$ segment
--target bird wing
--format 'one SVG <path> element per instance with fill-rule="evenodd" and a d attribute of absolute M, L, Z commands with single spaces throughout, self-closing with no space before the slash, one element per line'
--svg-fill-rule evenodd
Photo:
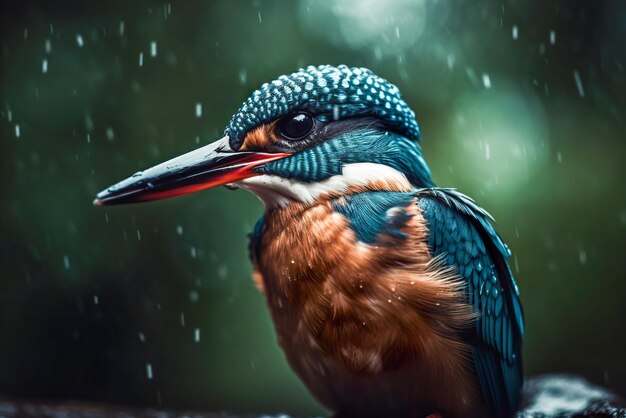
<path fill-rule="evenodd" d="M 483 396 L 491 412 L 498 417 L 509 416 L 518 406 L 521 386 L 523 382 L 521 357 L 520 353 L 524 332 L 523 316 L 518 289 L 506 260 L 510 255 L 508 248 L 490 223 L 491 217 L 470 198 L 452 189 L 430 188 L 417 191 L 418 203 L 427 222 L 429 231 L 428 244 L 433 256 L 440 257 L 445 265 L 454 268 L 467 284 L 466 293 L 469 303 L 473 305 L 478 315 L 474 332 L 467 336 L 467 341 L 473 348 L 473 360 Z"/>

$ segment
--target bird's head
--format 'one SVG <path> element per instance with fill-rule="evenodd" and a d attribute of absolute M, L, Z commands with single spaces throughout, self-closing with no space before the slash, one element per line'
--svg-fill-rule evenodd
<path fill-rule="evenodd" d="M 226 128 L 224 138 L 138 173 L 98 194 L 94 203 L 100 205 L 138 202 L 177 196 L 220 185 L 226 185 L 248 189 L 261 198 L 267 206 L 282 206 L 292 201 L 311 202 L 324 196 L 335 196 L 370 190 L 408 191 L 414 188 L 432 186 L 432 180 L 419 145 L 420 132 L 414 113 L 402 98 L 397 87 L 366 69 L 327 65 L 316 67 L 311 66 L 265 84 L 248 98 L 234 115 Z"/>

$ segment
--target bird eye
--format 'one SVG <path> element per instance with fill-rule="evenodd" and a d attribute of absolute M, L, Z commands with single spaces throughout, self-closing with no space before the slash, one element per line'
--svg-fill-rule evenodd
<path fill-rule="evenodd" d="M 307 113 L 302 112 L 298 112 L 283 117 L 279 125 L 280 134 L 287 139 L 294 140 L 301 139 L 311 132 L 314 124 L 313 117 Z"/>

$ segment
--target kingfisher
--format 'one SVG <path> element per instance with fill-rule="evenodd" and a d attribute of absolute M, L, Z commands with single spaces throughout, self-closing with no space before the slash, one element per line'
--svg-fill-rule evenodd
<path fill-rule="evenodd" d="M 317 400 L 340 417 L 510 417 L 518 407 L 523 379 L 521 352 L 524 333 L 523 316 L 518 288 L 507 261 L 511 252 L 493 227 L 491 216 L 467 196 L 453 189 L 436 187 L 421 149 L 420 130 L 414 113 L 395 86 L 366 68 L 324 65 L 310 66 L 262 85 L 236 111 L 219 140 L 135 174 L 96 195 L 95 205 L 123 204 L 170 198 L 222 185 L 251 191 L 263 202 L 265 210 L 250 234 L 249 253 L 253 266 L 253 279 L 266 299 L 280 344 L 291 366 Z"/>

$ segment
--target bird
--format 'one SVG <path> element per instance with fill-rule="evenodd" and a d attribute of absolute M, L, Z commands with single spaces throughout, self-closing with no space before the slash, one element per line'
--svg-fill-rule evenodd
<path fill-rule="evenodd" d="M 324 65 L 305 67 L 267 83 L 255 90 L 232 116 L 221 139 L 138 173 L 98 193 L 94 205 L 124 204 L 170 198 L 222 185 L 251 191 L 264 203 L 264 212 L 250 233 L 249 254 L 253 267 L 253 280 L 265 297 L 280 345 L 288 362 L 313 396 L 338 417 L 512 417 L 520 402 L 523 379 L 521 351 L 524 337 L 524 322 L 519 290 L 508 263 L 511 252 L 493 226 L 493 218 L 471 198 L 452 188 L 436 187 L 422 151 L 420 129 L 415 115 L 395 85 L 366 68 Z"/>

